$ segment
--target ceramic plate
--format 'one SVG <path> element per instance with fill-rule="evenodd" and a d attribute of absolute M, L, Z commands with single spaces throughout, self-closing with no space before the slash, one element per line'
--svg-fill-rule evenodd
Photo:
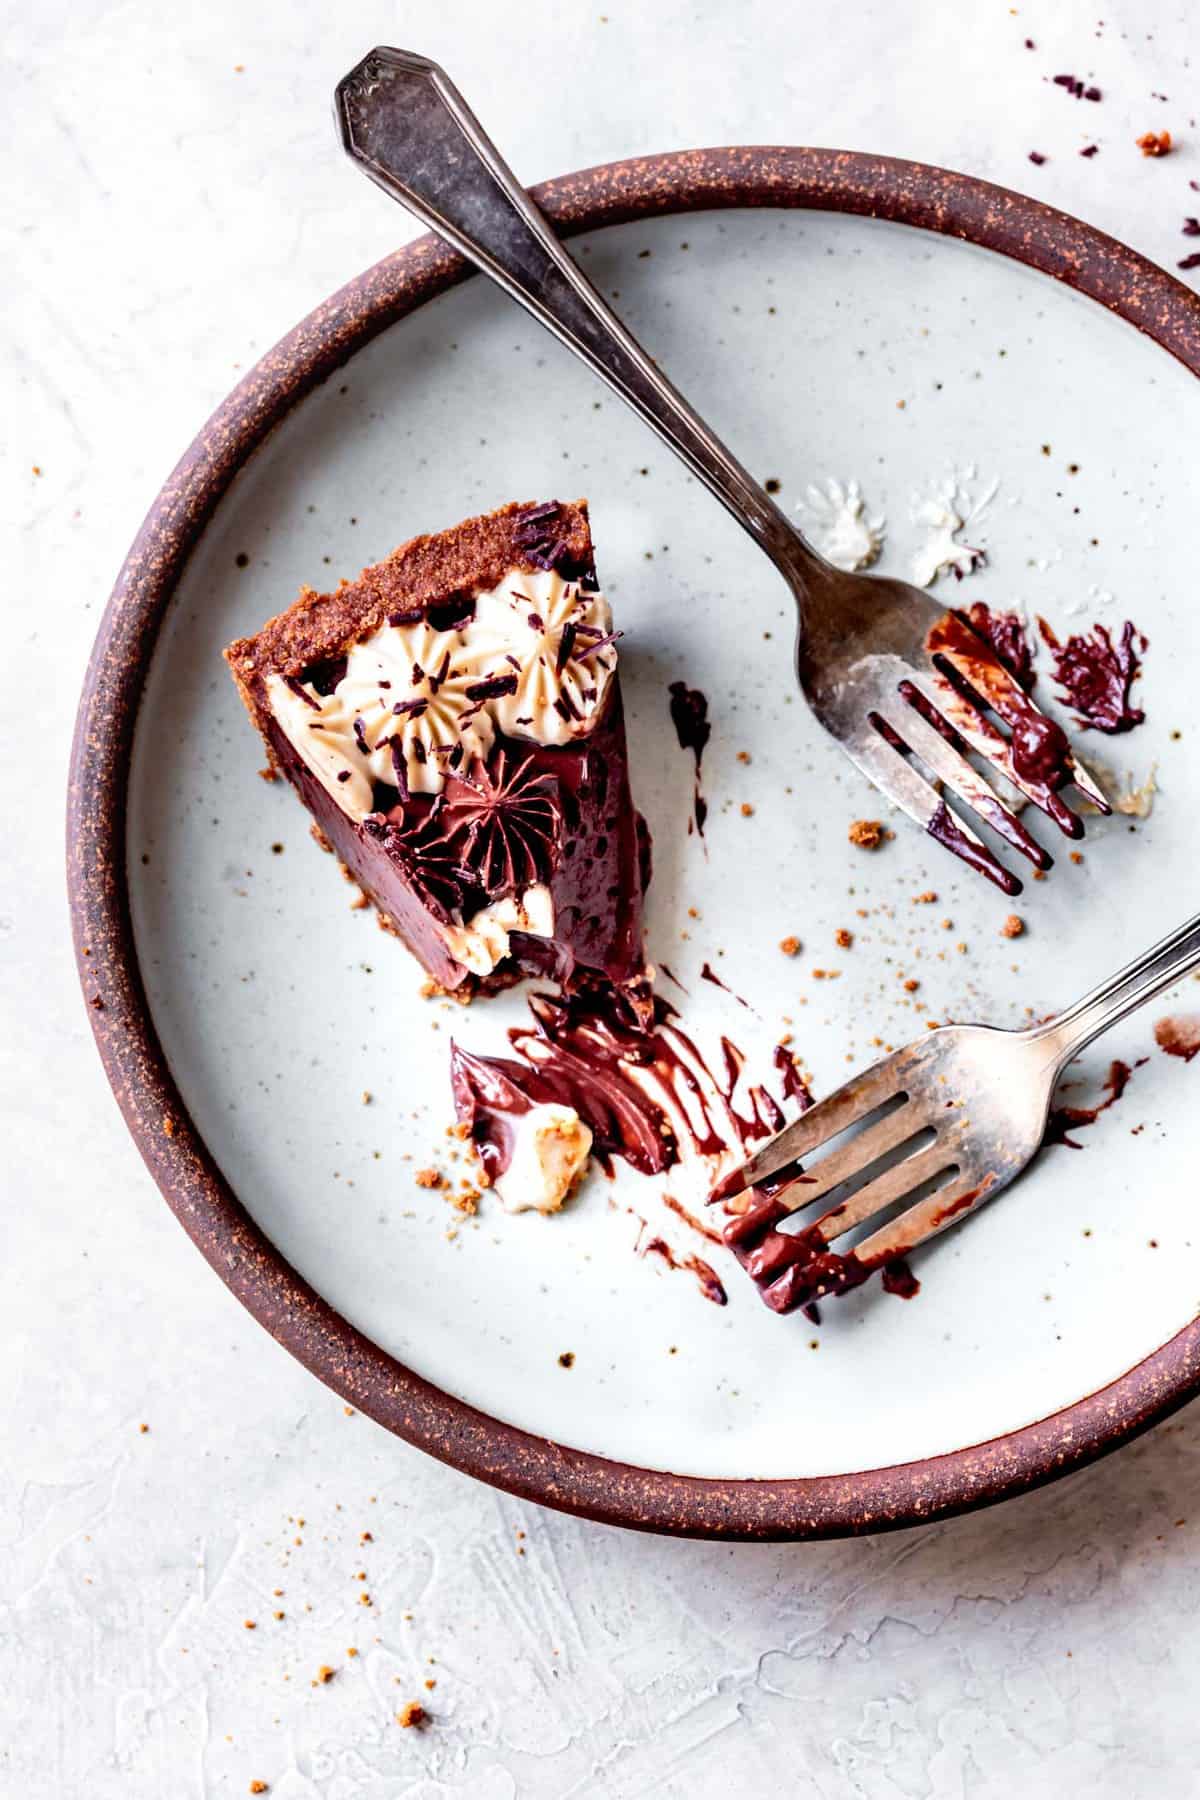
<path fill-rule="evenodd" d="M 1200 1009 L 1200 988 L 1170 996 L 1090 1050 L 1070 1074 L 1069 1105 L 1095 1106 L 1114 1057 L 1134 1070 L 1124 1096 L 1066 1146 L 1047 1148 L 1016 1189 L 913 1259 L 921 1292 L 908 1301 L 869 1288 L 825 1308 L 821 1324 L 771 1315 L 725 1250 L 695 1239 L 663 1199 L 696 1200 L 685 1179 L 593 1175 L 561 1216 L 509 1216 L 487 1198 L 471 1220 L 413 1181 L 418 1167 L 450 1165 L 449 1042 L 495 1053 L 527 1011 L 521 992 L 466 1008 L 420 997 L 420 970 L 353 900 L 289 790 L 256 778 L 262 757 L 219 653 L 310 585 L 328 588 L 408 537 L 514 498 L 589 496 L 601 577 L 619 619 L 634 787 L 655 839 L 647 943 L 663 989 L 712 1061 L 727 1036 L 770 1084 L 772 1048 L 787 1036 L 819 1094 L 935 1018 L 1017 1025 L 1062 1006 L 1195 907 L 1194 520 L 1200 513 L 1195 373 L 1128 322 L 1139 307 L 1180 357 L 1196 356 L 1196 302 L 1166 276 L 1047 209 L 937 172 L 801 152 L 727 154 L 792 159 L 772 183 L 759 165 L 676 159 L 593 173 L 547 200 L 575 228 L 625 216 L 574 247 L 629 325 L 790 513 L 814 486 L 855 481 L 884 541 L 879 570 L 908 576 L 930 540 L 923 503 L 947 494 L 985 564 L 937 597 L 1044 615 L 1063 633 L 1133 621 L 1148 640 L 1135 732 L 1081 740 L 1123 794 L 1156 782 L 1152 813 L 1090 821 L 1078 864 L 1063 839 L 1053 874 L 1012 904 L 884 807 L 813 721 L 793 687 L 790 597 L 730 519 L 608 392 L 482 279 L 451 286 L 457 263 L 425 239 L 340 296 L 255 375 L 163 492 L 98 646 L 77 745 L 74 840 L 80 965 L 111 1075 L 166 1197 L 246 1303 L 346 1396 L 433 1451 L 540 1500 L 659 1529 L 798 1532 L 898 1523 L 1027 1485 L 1119 1439 L 1191 1391 L 1200 1282 L 1195 1173 L 1200 1069 L 1157 1047 L 1155 1020 Z M 667 689 L 678 679 L 708 695 L 713 735 L 703 763 L 707 834 L 690 832 L 693 765 L 671 729 Z M 896 220 L 956 229 L 1046 263 L 1067 245 L 1074 279 L 1117 302 L 1126 317 L 1011 257 Z M 710 1261 L 729 1293 L 722 1308 L 651 1242 Z M 857 818 L 883 818 L 895 836 L 870 855 L 847 838 Z M 125 843 L 101 790 L 121 785 L 133 727 Z M 1056 710 L 1045 652 L 1037 697 Z"/>

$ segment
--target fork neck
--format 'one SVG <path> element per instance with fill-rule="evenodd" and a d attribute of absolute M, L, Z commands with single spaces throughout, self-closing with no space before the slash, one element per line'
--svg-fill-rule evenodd
<path fill-rule="evenodd" d="M 1146 952 L 1045 1025 L 1035 1027 L 1027 1034 L 1029 1041 L 1043 1047 L 1058 1068 L 1072 1059 L 1099 1035 L 1200 966 L 1200 914 L 1196 915 Z"/>
<path fill-rule="evenodd" d="M 338 86 L 337 109 L 345 149 L 367 174 L 482 270 L 597 373 L 653 429 L 722 503 L 782 572 L 800 599 L 829 568 L 625 328 L 523 189 L 456 87 L 435 63 L 402 50 L 378 47 Z"/>

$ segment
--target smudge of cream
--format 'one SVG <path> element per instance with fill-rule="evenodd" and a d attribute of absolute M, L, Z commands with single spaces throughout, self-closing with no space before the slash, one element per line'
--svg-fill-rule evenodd
<path fill-rule="evenodd" d="M 882 551 L 886 529 L 886 518 L 869 514 L 859 483 L 853 479 L 844 484 L 831 476 L 807 486 L 797 508 L 802 528 L 819 552 L 838 569 L 848 572 L 869 568 L 877 561 Z"/>
<path fill-rule="evenodd" d="M 1076 751 L 1076 756 L 1100 786 L 1108 798 L 1114 812 L 1119 815 L 1144 820 L 1151 815 L 1157 793 L 1157 763 L 1153 764 L 1149 772 L 1141 782 L 1136 781 L 1131 771 L 1118 772 L 1093 755 L 1086 759 L 1080 758 Z M 1080 812 L 1094 814 L 1099 810 L 1086 801 L 1081 801 L 1077 807 Z"/>
<path fill-rule="evenodd" d="M 956 579 L 964 579 L 987 561 L 986 550 L 961 538 L 959 534 L 982 522 L 999 488 L 998 480 L 979 486 L 974 466 L 936 480 L 923 494 L 913 497 L 912 520 L 925 531 L 925 540 L 913 558 L 912 573 L 914 582 L 921 587 L 930 587 L 942 573 L 952 573 Z"/>

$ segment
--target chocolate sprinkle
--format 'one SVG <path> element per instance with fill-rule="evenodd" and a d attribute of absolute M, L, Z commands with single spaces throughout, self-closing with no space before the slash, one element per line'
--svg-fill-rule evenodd
<path fill-rule="evenodd" d="M 567 621 L 562 630 L 556 660 L 555 671 L 557 675 L 561 676 L 572 655 L 577 635 L 577 626 L 573 623 Z"/>
<path fill-rule="evenodd" d="M 296 676 L 288 675 L 283 678 L 286 686 L 304 700 L 304 702 L 314 710 L 320 710 L 319 703 L 308 692 L 300 680 Z"/>
<path fill-rule="evenodd" d="M 595 640 L 576 652 L 576 660 L 580 661 L 604 649 L 613 644 L 625 634 L 619 630 L 606 634 L 601 634 Z M 585 628 L 578 627 L 578 631 L 582 632 Z"/>
<path fill-rule="evenodd" d="M 516 694 L 518 687 L 518 676 L 514 674 L 490 676 L 470 686 L 465 692 L 470 700 L 481 702 L 491 699 Z"/>
<path fill-rule="evenodd" d="M 397 738 L 393 737 L 390 742 L 391 759 L 395 778 L 395 785 L 400 796 L 401 802 L 407 802 L 411 797 L 407 779 L 406 762 L 402 747 Z"/>

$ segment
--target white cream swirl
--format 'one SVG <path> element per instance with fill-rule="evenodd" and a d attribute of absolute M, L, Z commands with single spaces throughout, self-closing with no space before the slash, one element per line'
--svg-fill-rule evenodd
<path fill-rule="evenodd" d="M 348 815 L 361 821 L 371 810 L 374 782 L 399 786 L 400 765 L 409 791 L 435 795 L 443 788 L 446 768 L 475 756 L 485 757 L 493 740 L 493 723 L 487 705 L 475 691 L 500 662 L 502 672 L 511 673 L 501 659 L 455 630 L 438 632 L 425 621 L 389 625 L 349 649 L 345 673 L 330 694 L 322 696 L 312 686 L 273 675 L 267 681 L 268 700 L 276 720 L 307 766 Z"/>
<path fill-rule="evenodd" d="M 491 667 L 503 667 L 507 656 L 519 664 L 515 691 L 488 701 L 495 722 L 506 735 L 549 745 L 565 745 L 589 733 L 602 705 L 617 662 L 609 604 L 601 592 L 590 591 L 552 571 L 527 572 L 516 569 L 495 588 L 477 594 L 475 615 L 463 634 Z"/>
<path fill-rule="evenodd" d="M 474 615 L 453 629 L 438 631 L 424 620 L 390 624 L 350 647 L 343 676 L 325 696 L 310 683 L 273 674 L 266 681 L 268 705 L 281 729 L 308 768 L 349 816 L 360 821 L 372 810 L 375 782 L 433 796 L 443 789 L 446 770 L 488 755 L 496 727 L 509 736 L 560 747 L 588 734 L 597 719 L 618 661 L 606 597 L 552 571 L 527 572 L 517 569 L 493 589 L 478 593 Z"/>

